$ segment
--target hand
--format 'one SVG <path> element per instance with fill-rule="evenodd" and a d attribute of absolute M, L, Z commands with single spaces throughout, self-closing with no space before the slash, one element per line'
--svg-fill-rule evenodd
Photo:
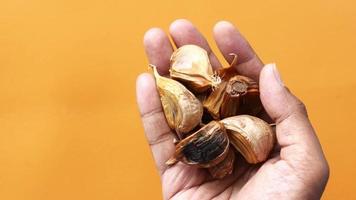
<path fill-rule="evenodd" d="M 329 174 L 329 168 L 316 135 L 310 122 L 304 105 L 284 85 L 275 66 L 271 64 L 264 66 L 248 43 L 233 25 L 228 22 L 223 21 L 216 24 L 213 31 L 216 44 L 227 61 L 231 62 L 232 57 L 228 54 L 233 53 L 238 54 L 239 64 L 235 67 L 240 74 L 259 80 L 260 86 L 260 97 L 267 114 L 276 124 L 277 147 L 265 163 L 257 165 L 248 165 L 241 156 L 237 157 L 236 167 L 232 174 L 220 180 L 212 180 L 206 170 L 188 166 L 182 163 L 178 163 L 172 167 L 168 167 L 164 164 L 172 155 L 175 149 L 173 142 L 173 134 L 166 122 L 156 88 L 154 78 L 149 74 L 141 74 L 137 80 L 137 99 L 147 139 L 152 151 L 161 178 L 164 199 L 272 199 L 319 199 L 321 196 L 327 182 Z M 156 65 L 161 74 L 167 74 L 169 67 L 169 59 L 173 49 L 168 37 L 161 29 L 152 28 L 144 35 L 144 45 L 150 63 Z M 213 67 L 217 68 L 221 66 L 217 58 L 211 50 L 206 40 L 188 20 L 177 20 L 170 25 L 170 34 L 177 48 L 188 43 L 198 45 L 207 50 Z"/>

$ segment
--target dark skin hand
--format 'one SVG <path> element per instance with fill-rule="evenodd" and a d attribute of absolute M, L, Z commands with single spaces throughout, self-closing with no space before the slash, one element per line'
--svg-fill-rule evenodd
<path fill-rule="evenodd" d="M 259 80 L 260 88 L 260 97 L 266 112 L 271 120 L 276 123 L 277 146 L 266 162 L 256 165 L 248 165 L 240 155 L 237 159 L 236 166 L 232 174 L 220 180 L 213 180 L 206 170 L 179 163 L 171 167 L 166 166 L 165 162 L 171 157 L 175 149 L 173 142 L 174 134 L 167 125 L 156 88 L 154 79 L 151 74 L 144 73 L 137 78 L 137 99 L 147 139 L 152 151 L 155 162 L 161 179 L 164 199 L 223 199 L 320 199 L 323 192 L 329 176 L 329 168 L 318 139 L 308 118 L 305 105 L 287 89 L 281 79 L 275 64 L 264 65 L 247 42 L 235 27 L 230 22 L 222 21 L 216 24 L 213 30 L 214 38 L 219 49 L 229 63 L 233 60 L 229 53 L 237 53 L 239 60 L 236 70 L 241 74 Z M 169 59 L 173 49 L 168 37 L 160 28 L 152 28 L 145 33 L 144 40 L 144 45 L 149 62 L 157 67 L 161 74 L 167 74 L 169 67 Z M 214 68 L 222 67 L 217 58 L 211 50 L 206 40 L 190 21 L 180 19 L 173 22 L 170 26 L 170 34 L 177 47 L 187 44 L 194 44 L 206 49 L 209 54 L 210 60 Z"/>

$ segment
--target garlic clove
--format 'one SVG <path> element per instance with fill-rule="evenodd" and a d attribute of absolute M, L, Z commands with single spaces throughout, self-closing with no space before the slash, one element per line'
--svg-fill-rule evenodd
<path fill-rule="evenodd" d="M 209 172 L 212 176 L 214 178 L 221 179 L 230 174 L 231 174 L 234 168 L 235 154 L 234 150 L 230 148 L 227 156 L 223 161 L 212 167 L 208 168 Z"/>
<path fill-rule="evenodd" d="M 221 121 L 224 125 L 226 129 L 232 145 L 241 153 L 248 163 L 253 163 L 253 164 L 265 161 L 269 155 L 274 145 L 275 139 L 275 134 L 269 124 L 262 120 L 256 117 L 247 115 L 240 115 L 223 119 Z"/>
<path fill-rule="evenodd" d="M 177 160 L 181 161 L 189 165 L 196 165 L 203 168 L 208 168 L 216 165 L 225 159 L 227 155 L 229 148 L 229 139 L 226 133 L 224 126 L 220 122 L 216 121 L 212 121 L 200 129 L 194 133 L 180 141 L 176 146 L 176 151 L 174 155 L 174 158 L 170 159 L 168 163 L 174 163 L 171 161 Z"/>
<path fill-rule="evenodd" d="M 239 114 L 245 114 L 256 115 L 262 109 L 262 105 L 260 101 L 258 84 L 250 78 L 244 76 L 238 75 L 234 75 L 227 80 L 223 79 L 221 83 L 217 86 L 203 102 L 203 106 L 211 115 L 215 119 L 221 119 Z"/>
<path fill-rule="evenodd" d="M 227 97 L 228 97 L 226 103 L 222 105 L 221 110 L 221 118 L 225 118 L 239 114 L 256 115 L 262 110 L 262 104 L 260 100 L 259 94 L 259 87 L 257 82 L 250 78 L 243 76 L 239 75 L 235 75 L 229 79 L 226 89 Z M 239 102 L 233 100 L 235 99 L 239 101 Z"/>
<path fill-rule="evenodd" d="M 170 59 L 171 61 L 170 76 L 174 79 L 181 82 L 194 92 L 200 93 L 205 91 L 210 88 L 215 86 L 220 82 L 220 78 L 214 74 L 212 67 L 210 63 L 208 54 L 204 49 L 196 45 L 185 45 L 175 50 Z"/>
<path fill-rule="evenodd" d="M 182 139 L 185 134 L 193 130 L 201 121 L 203 113 L 203 108 L 201 102 L 187 89 L 180 83 L 172 79 L 167 78 L 159 75 L 157 71 L 156 67 L 153 66 L 154 74 L 158 91 L 160 96 L 163 109 L 167 121 L 170 128 L 175 130 L 179 138 Z"/>

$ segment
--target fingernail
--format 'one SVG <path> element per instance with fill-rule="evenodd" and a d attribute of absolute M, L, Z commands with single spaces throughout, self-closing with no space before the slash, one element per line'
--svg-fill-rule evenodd
<path fill-rule="evenodd" d="M 282 80 L 279 72 L 277 68 L 275 63 L 272 63 L 267 65 L 270 66 L 272 68 L 275 79 L 281 86 L 284 86 L 284 84 L 283 80 Z"/>

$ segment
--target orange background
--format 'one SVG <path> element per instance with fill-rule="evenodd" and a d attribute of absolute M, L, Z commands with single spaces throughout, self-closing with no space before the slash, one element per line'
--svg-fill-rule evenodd
<path fill-rule="evenodd" d="M 355 143 L 356 95 L 355 63 L 356 51 L 356 4 L 354 0 L 310 0 L 290 1 L 281 0 L 259 1 L 229 1 L 185 0 L 177 1 L 63 0 L 0 0 L 0 199 L 8 200 L 77 199 L 161 199 L 160 183 L 143 132 L 135 102 L 135 77 L 148 68 L 142 45 L 143 34 L 149 27 L 156 26 L 167 28 L 170 22 L 177 18 L 187 18 L 193 21 L 207 37 L 216 51 L 216 47 L 212 40 L 211 28 L 220 19 L 226 19 L 236 24 L 248 39 L 265 62 L 277 62 L 286 83 L 308 106 L 310 117 L 317 131 L 331 168 L 331 176 L 323 199 L 356 199 L 354 178 L 356 174 L 356 147 Z"/>

